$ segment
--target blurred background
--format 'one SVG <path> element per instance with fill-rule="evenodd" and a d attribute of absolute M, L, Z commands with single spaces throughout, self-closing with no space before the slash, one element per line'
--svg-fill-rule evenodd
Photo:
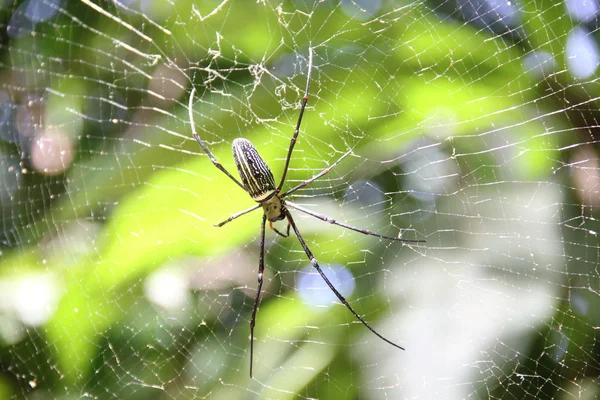
<path fill-rule="evenodd" d="M 599 4 L 594 0 L 323 0 L 249 1 L 235 0 L 119 1 L 1 0 L 0 123 L 0 399 L 250 399 L 254 398 L 385 399 L 591 399 L 600 397 L 600 218 Z M 350 153 L 330 173 L 294 194 L 292 201 L 338 220 L 390 236 L 423 240 L 427 243 L 405 244 L 364 236 L 293 211 L 298 227 L 328 276 L 359 314 L 384 336 L 407 349 L 400 352 L 374 336 L 339 303 L 314 271 L 295 237 L 284 239 L 267 230 L 265 282 L 255 332 L 254 379 L 249 378 L 249 324 L 257 282 L 261 211 L 246 215 L 218 229 L 212 225 L 256 203 L 216 168 L 192 137 L 187 105 L 192 87 L 197 89 L 191 108 L 198 133 L 226 168 L 237 176 L 230 145 L 237 136 L 251 140 L 279 180 L 307 81 L 309 47 L 313 53 L 310 99 L 284 188 L 291 188 Z"/>

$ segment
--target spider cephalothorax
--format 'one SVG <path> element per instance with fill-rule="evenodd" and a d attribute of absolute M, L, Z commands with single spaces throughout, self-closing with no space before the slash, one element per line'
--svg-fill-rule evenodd
<path fill-rule="evenodd" d="M 212 163 L 252 197 L 258 204 L 248 209 L 235 214 L 214 226 L 220 227 L 241 216 L 262 207 L 264 212 L 261 225 L 261 233 L 257 292 L 255 297 L 250 324 L 251 335 L 250 354 L 250 375 L 252 378 L 253 345 L 255 320 L 263 281 L 264 265 L 265 231 L 265 224 L 269 219 L 271 229 L 282 236 L 287 237 L 292 228 L 309 260 L 314 267 L 335 295 L 352 313 L 357 319 L 379 338 L 397 348 L 404 350 L 404 348 L 390 341 L 377 332 L 351 307 L 347 301 L 332 284 L 322 270 L 301 235 L 287 206 L 326 222 L 333 224 L 364 234 L 394 241 L 415 243 L 426 242 L 422 240 L 410 240 L 381 235 L 340 222 L 321 214 L 312 211 L 284 199 L 299 189 L 306 186 L 326 174 L 351 152 L 350 151 L 341 156 L 336 162 L 311 178 L 281 194 L 281 190 L 285 180 L 291 157 L 299 132 L 308 97 L 312 67 L 312 48 L 309 48 L 308 70 L 306 87 L 294 133 L 291 139 L 281 180 L 276 188 L 272 172 L 251 142 L 242 138 L 234 139 L 232 147 L 234 159 L 240 176 L 241 182 L 231 175 L 215 158 L 196 132 L 193 117 L 192 107 L 195 89 L 191 91 L 188 107 L 189 115 L 193 136 L 210 159 Z M 282 233 L 275 229 L 272 222 L 288 218 L 287 234 Z"/>

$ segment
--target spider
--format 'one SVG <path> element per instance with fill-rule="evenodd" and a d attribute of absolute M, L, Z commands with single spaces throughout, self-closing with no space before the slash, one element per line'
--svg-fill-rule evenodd
<path fill-rule="evenodd" d="M 197 134 L 193 117 L 192 106 L 196 88 L 192 89 L 189 100 L 188 109 L 190 122 L 193 136 L 200 146 L 210 159 L 213 165 L 226 175 L 241 188 L 250 195 L 257 204 L 250 208 L 232 215 L 227 219 L 213 226 L 221 227 L 239 217 L 249 213 L 262 207 L 264 212 L 261 225 L 260 248 L 258 275 L 258 285 L 254 301 L 250 325 L 250 375 L 252 379 L 254 330 L 260 295 L 263 282 L 264 266 L 265 232 L 265 224 L 268 219 L 271 230 L 283 237 L 289 237 L 291 226 L 309 260 L 331 290 L 359 321 L 374 334 L 382 340 L 399 349 L 404 350 L 404 348 L 387 339 L 372 328 L 351 306 L 325 275 L 311 251 L 306 244 L 288 208 L 292 208 L 328 223 L 337 225 L 347 229 L 368 235 L 394 241 L 414 243 L 422 243 L 426 240 L 409 240 L 381 235 L 346 224 L 329 217 L 304 208 L 286 199 L 290 195 L 325 175 L 351 152 L 346 153 L 335 162 L 311 178 L 282 193 L 292 153 L 298 137 L 303 116 L 308 101 L 313 57 L 312 48 L 309 48 L 309 58 L 306 88 L 301 104 L 299 115 L 287 154 L 284 170 L 279 185 L 275 187 L 275 181 L 271 170 L 263 160 L 252 143 L 244 138 L 236 138 L 232 144 L 233 157 L 240 176 L 241 182 L 229 173 L 217 160 Z M 275 228 L 272 222 L 287 219 L 287 229 L 285 234 Z"/>

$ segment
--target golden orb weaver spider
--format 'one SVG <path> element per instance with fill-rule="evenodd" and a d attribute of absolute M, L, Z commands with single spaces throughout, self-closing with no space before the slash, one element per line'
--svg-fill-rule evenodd
<path fill-rule="evenodd" d="M 337 298 L 351 311 L 354 316 L 374 334 L 382 340 L 399 349 L 404 350 L 404 348 L 390 341 L 376 331 L 351 307 L 347 301 L 328 279 L 302 237 L 287 207 L 291 208 L 326 222 L 367 235 L 400 242 L 422 243 L 426 240 L 410 240 L 386 236 L 358 228 L 335 220 L 327 216 L 311 211 L 284 199 L 293 193 L 325 175 L 351 152 L 346 153 L 331 165 L 311 178 L 282 193 L 281 190 L 285 180 L 293 150 L 299 133 L 303 115 L 308 101 L 313 55 L 312 50 L 309 46 L 309 56 L 306 88 L 295 129 L 289 146 L 284 169 L 279 185 L 276 187 L 272 172 L 251 142 L 242 138 L 235 139 L 232 144 L 233 157 L 241 179 L 241 183 L 220 164 L 197 134 L 193 117 L 192 106 L 196 88 L 192 89 L 189 100 L 188 109 L 190 122 L 193 135 L 196 140 L 215 166 L 252 197 L 258 204 L 250 208 L 235 214 L 214 226 L 221 227 L 235 219 L 262 207 L 264 212 L 261 225 L 261 233 L 257 292 L 255 296 L 250 325 L 250 377 L 252 377 L 254 330 L 258 305 L 263 282 L 264 264 L 265 226 L 267 219 L 272 230 L 282 237 L 288 237 L 291 227 L 311 263 Z M 273 226 L 273 222 L 287 218 L 288 223 L 286 234 L 281 233 Z"/>

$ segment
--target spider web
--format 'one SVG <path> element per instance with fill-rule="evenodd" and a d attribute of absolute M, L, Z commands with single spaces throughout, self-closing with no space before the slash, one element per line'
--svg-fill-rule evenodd
<path fill-rule="evenodd" d="M 594 0 L 542 1 L 461 0 L 431 1 L 302 0 L 294 1 L 102 1 L 28 0 L 2 3 L 0 203 L 2 216 L 0 280 L 0 398 L 188 399 L 195 398 L 372 398 L 443 398 L 592 399 L 600 396 L 600 300 L 599 241 L 600 171 L 598 130 L 598 4 Z M 284 189 L 297 185 L 347 155 L 330 173 L 295 193 L 291 201 L 340 221 L 387 235 L 428 241 L 420 244 L 403 244 L 366 236 L 291 211 L 308 245 L 330 278 L 358 313 L 385 337 L 407 349 L 401 352 L 375 337 L 335 299 L 313 269 L 295 237 L 285 239 L 267 231 L 265 282 L 255 330 L 254 380 L 249 378 L 249 324 L 257 282 L 261 211 L 246 215 L 218 229 L 212 225 L 256 203 L 214 166 L 192 137 L 187 104 L 192 87 L 197 88 L 192 108 L 197 131 L 220 162 L 237 177 L 230 146 L 237 136 L 251 140 L 279 179 L 306 84 L 309 47 L 314 55 L 310 97 Z"/>

